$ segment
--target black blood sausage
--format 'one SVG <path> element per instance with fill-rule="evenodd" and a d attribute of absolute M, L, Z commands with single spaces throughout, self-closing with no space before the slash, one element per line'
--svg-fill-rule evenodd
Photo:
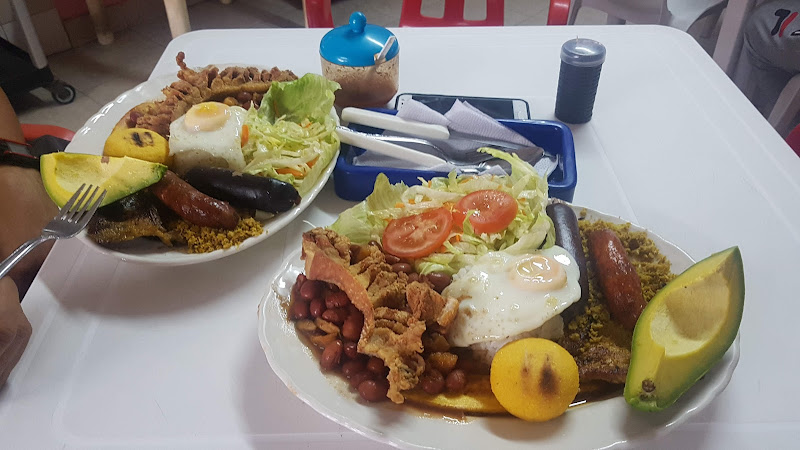
<path fill-rule="evenodd" d="M 574 212 L 570 206 L 560 203 L 554 203 L 546 206 L 546 212 L 553 222 L 556 235 L 556 245 L 562 247 L 572 255 L 576 262 L 579 269 L 579 283 L 581 290 L 581 295 L 579 300 L 571 305 L 561 314 L 565 323 L 569 323 L 574 317 L 583 313 L 588 301 L 589 289 L 586 258 L 583 249 L 582 241 L 578 225 L 578 220 Z"/>
<path fill-rule="evenodd" d="M 300 203 L 301 197 L 295 188 L 290 184 L 271 178 L 234 172 L 230 170 L 217 168 L 198 168 L 190 169 L 185 176 L 187 182 L 200 191 L 210 196 L 227 202 L 236 207 L 248 209 L 254 209 L 271 213 L 285 212 Z"/>

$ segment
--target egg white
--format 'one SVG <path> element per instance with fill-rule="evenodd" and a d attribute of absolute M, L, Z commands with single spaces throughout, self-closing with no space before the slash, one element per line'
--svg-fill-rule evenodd
<path fill-rule="evenodd" d="M 537 329 L 580 298 L 579 270 L 575 261 L 565 249 L 554 246 L 528 255 L 512 255 L 501 251 L 488 253 L 479 258 L 472 266 L 462 269 L 443 293 L 444 296 L 460 299 L 459 314 L 447 334 L 451 344 L 458 347 L 466 347 L 473 344 L 498 340 Z M 563 286 L 531 289 L 511 280 L 518 262 L 533 254 L 546 256 L 552 264 L 560 264 L 566 274 L 566 282 Z"/>
<path fill-rule="evenodd" d="M 218 129 L 209 131 L 198 131 L 189 129 L 184 125 L 185 115 L 180 117 L 171 123 L 169 141 L 170 155 L 174 157 L 174 167 L 178 173 L 184 173 L 194 167 L 221 167 L 239 171 L 245 168 L 245 163 L 242 151 L 241 140 L 242 127 L 245 121 L 246 111 L 242 108 L 234 106 L 229 108 L 230 116 L 224 124 Z"/>

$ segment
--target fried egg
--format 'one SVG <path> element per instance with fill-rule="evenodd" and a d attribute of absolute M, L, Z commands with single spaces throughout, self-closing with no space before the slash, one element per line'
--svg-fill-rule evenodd
<path fill-rule="evenodd" d="M 170 155 L 174 157 L 174 167 L 177 172 L 182 174 L 194 167 L 218 167 L 236 170 L 241 170 L 246 166 L 242 152 L 242 130 L 247 112 L 242 108 L 217 102 L 203 102 L 191 107 L 187 113 L 171 123 L 169 142 Z"/>
<path fill-rule="evenodd" d="M 555 246 L 529 254 L 514 255 L 504 252 L 491 252 L 479 258 L 475 264 L 460 271 L 442 295 L 460 299 L 459 313 L 448 334 L 449 342 L 456 347 L 465 347 L 475 344 L 500 340 L 538 329 L 580 298 L 579 270 L 575 261 L 565 249 Z"/>

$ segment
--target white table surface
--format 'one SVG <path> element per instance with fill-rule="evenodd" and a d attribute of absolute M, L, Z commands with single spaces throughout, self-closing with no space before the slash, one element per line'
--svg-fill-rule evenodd
<path fill-rule="evenodd" d="M 508 27 L 500 29 L 397 29 L 402 54 L 400 91 L 491 96 L 521 97 L 529 101 L 534 118 L 553 118 L 560 44 L 576 35 L 595 38 L 608 47 L 592 122 L 573 127 L 579 173 L 574 202 L 627 218 L 653 230 L 685 249 L 695 260 L 735 244 L 741 248 L 745 265 L 747 293 L 742 332 L 741 360 L 727 389 L 693 420 L 648 447 L 669 448 L 794 448 L 800 433 L 800 412 L 794 387 L 800 366 L 791 331 L 798 329 L 800 280 L 796 255 L 800 254 L 800 161 L 716 65 L 686 33 L 655 26 L 620 27 Z M 296 222 L 260 245 L 229 258 L 195 266 L 160 268 L 124 263 L 98 254 L 76 240 L 57 243 L 22 305 L 35 328 L 32 341 L 0 396 L 0 448 L 250 448 L 377 448 L 375 444 L 325 419 L 294 397 L 270 370 L 256 336 L 256 306 L 283 257 L 298 247 L 300 234 L 312 224 L 327 225 L 348 203 L 337 199 L 330 184 Z M 244 62 L 290 68 L 298 73 L 320 71 L 317 46 L 324 30 L 205 30 L 180 36 L 167 47 L 152 76 L 175 73 L 174 55 L 183 50 L 190 65 Z"/>

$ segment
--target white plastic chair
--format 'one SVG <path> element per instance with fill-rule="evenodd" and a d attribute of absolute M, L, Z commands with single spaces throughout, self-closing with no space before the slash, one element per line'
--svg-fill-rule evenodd
<path fill-rule="evenodd" d="M 607 24 L 621 24 L 627 22 L 642 24 L 661 24 L 686 31 L 699 20 L 713 14 L 719 15 L 727 4 L 727 0 L 574 0 L 568 23 L 573 24 L 580 8 L 586 6 L 606 12 L 608 15 Z"/>
<path fill-rule="evenodd" d="M 783 89 L 770 113 L 768 117 L 768 121 L 779 134 L 783 136 L 787 134 L 795 123 L 792 122 L 800 112 L 800 73 L 792 78 Z"/>
<path fill-rule="evenodd" d="M 731 2 L 731 7 L 726 13 L 726 17 L 723 22 L 714 54 L 715 61 L 730 75 L 741 91 L 750 97 L 754 91 L 755 85 L 758 81 L 753 79 L 743 58 L 744 54 L 743 43 L 745 24 L 753 9 L 766 0 L 737 0 Z M 794 124 L 792 122 L 800 112 L 800 75 L 795 75 L 784 87 L 767 117 L 768 122 L 782 136 L 786 135 Z"/>
<path fill-rule="evenodd" d="M 164 0 L 164 3 L 171 33 L 173 38 L 175 38 L 180 35 L 191 31 L 191 28 L 186 0 Z M 233 0 L 219 0 L 222 4 L 226 5 L 230 4 Z"/>

